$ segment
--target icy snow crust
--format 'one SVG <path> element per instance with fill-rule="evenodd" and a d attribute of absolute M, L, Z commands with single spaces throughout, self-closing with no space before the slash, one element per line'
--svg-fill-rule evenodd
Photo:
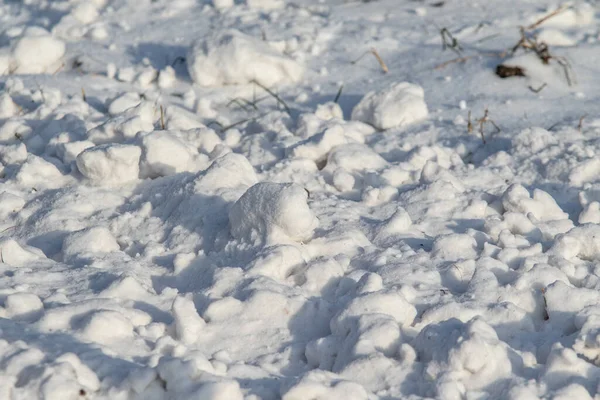
<path fill-rule="evenodd" d="M 518 42 L 520 30 L 556 9 L 548 2 L 454 1 L 125 0 L 59 1 L 0 1 L 0 399 L 213 400 L 540 399 L 592 399 L 600 388 L 600 66 L 598 2 L 576 2 L 534 29 L 555 56 L 568 58 L 578 82 L 569 87 L 559 63 L 542 64 L 535 55 L 518 53 L 506 60 L 495 56 Z M 463 62 L 441 47 L 440 29 L 445 26 L 462 47 Z M 500 61 L 522 67 L 528 76 L 501 80 L 493 72 Z M 372 48 L 390 70 L 385 74 Z"/>

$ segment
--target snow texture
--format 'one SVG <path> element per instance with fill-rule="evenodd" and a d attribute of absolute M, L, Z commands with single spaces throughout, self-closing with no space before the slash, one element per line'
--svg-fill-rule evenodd
<path fill-rule="evenodd" d="M 216 86 L 238 84 L 245 84 L 254 81 L 268 87 L 276 85 L 297 82 L 303 77 L 304 67 L 294 60 L 278 52 L 259 40 L 234 30 L 216 33 L 208 39 L 202 38 L 188 51 L 188 70 L 195 83 L 204 86 Z M 266 5 L 270 2 L 252 0 L 259 5 Z"/>
<path fill-rule="evenodd" d="M 490 1 L 206 0 L 25 0 L 0 3 L 0 400 L 205 400 L 595 399 L 600 387 L 600 15 L 597 2 Z M 523 73 L 503 79 L 495 73 L 499 63 L 521 68 Z M 512 51 L 523 34 L 530 41 Z"/>

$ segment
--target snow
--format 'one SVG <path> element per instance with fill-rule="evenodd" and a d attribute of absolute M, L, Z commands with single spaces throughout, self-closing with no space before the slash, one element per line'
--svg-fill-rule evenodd
<path fill-rule="evenodd" d="M 195 83 L 204 86 L 216 86 L 248 83 L 254 80 L 263 85 L 269 87 L 275 85 L 298 82 L 302 77 L 305 69 L 301 64 L 285 55 L 279 53 L 268 45 L 255 38 L 234 30 L 229 30 L 224 32 L 217 32 L 209 38 L 199 39 L 188 52 L 188 67 L 190 75 Z M 269 1 L 262 1 L 257 5 L 272 5 Z"/>
<path fill-rule="evenodd" d="M 296 184 L 283 184 L 268 182 L 260 182 L 248 189 L 232 207 L 229 214 L 232 235 L 236 238 L 250 242 L 259 240 L 270 243 L 276 243 L 282 240 L 301 241 L 309 240 L 312 236 L 314 230 L 318 225 L 318 220 L 310 209 L 307 203 L 308 191 Z"/>
<path fill-rule="evenodd" d="M 143 156 L 140 164 L 144 176 L 152 177 L 165 176 L 186 171 L 195 172 L 202 169 L 208 165 L 208 159 L 203 159 L 198 152 L 196 148 L 179 139 L 173 132 L 165 131 L 155 131 L 143 137 L 142 142 L 142 148 Z"/>
<path fill-rule="evenodd" d="M 600 225 L 599 9 L 591 0 L 567 3 L 454 0 L 443 2 L 280 0 L 86 0 L 64 1 L 31 0 L 0 3 L 0 399 L 151 399 L 296 400 L 305 399 L 593 399 L 600 388 Z M 498 64 L 520 67 L 526 75 L 501 79 L 495 72 Z M 511 51 L 521 37 L 520 26 L 530 43 Z M 447 28 L 445 51 L 439 31 Z"/>
<path fill-rule="evenodd" d="M 95 183 L 113 183 L 117 184 L 126 182 L 137 179 L 139 174 L 139 162 L 142 150 L 138 146 L 117 144 L 108 144 L 91 147 L 85 150 L 78 155 L 76 159 L 77 166 L 82 175 Z"/>
<path fill-rule="evenodd" d="M 60 60 L 64 56 L 66 46 L 64 42 L 53 37 L 47 32 L 42 29 L 37 28 L 26 30 L 23 36 L 16 42 L 12 51 L 13 67 L 11 68 L 15 73 L 24 74 L 30 74 L 53 73 L 60 67 Z"/>
<path fill-rule="evenodd" d="M 428 111 L 427 106 L 424 100 L 424 92 L 423 88 L 417 85 L 406 82 L 395 83 L 390 87 L 381 92 L 377 92 L 373 91 L 366 94 L 354 108 L 352 112 L 352 119 L 364 122 L 383 130 L 398 127 L 406 126 L 424 120 L 428 115 Z"/>

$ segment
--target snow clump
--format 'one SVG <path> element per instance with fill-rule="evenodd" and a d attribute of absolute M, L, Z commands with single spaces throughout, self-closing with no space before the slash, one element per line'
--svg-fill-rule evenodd
<path fill-rule="evenodd" d="M 141 155 L 141 150 L 138 146 L 114 144 L 96 146 L 88 149 L 79 154 L 76 159 L 76 164 L 81 174 L 94 183 L 112 183 L 116 184 L 131 181 L 137 179 L 139 174 L 139 162 Z"/>
<path fill-rule="evenodd" d="M 64 56 L 66 50 L 66 46 L 64 42 L 55 38 L 49 33 L 43 29 L 35 27 L 26 30 L 24 35 L 16 42 L 12 50 L 11 70 L 15 73 L 22 74 L 35 74 L 54 73 L 61 65 L 60 59 Z"/>
<path fill-rule="evenodd" d="M 423 88 L 417 85 L 406 82 L 400 82 L 392 85 L 391 87 L 380 92 L 373 91 L 366 94 L 363 98 L 355 107 L 352 112 L 352 120 L 358 120 L 369 124 L 379 129 L 385 130 L 396 127 L 403 127 L 426 119 L 428 115 L 428 109 L 424 99 L 424 92 Z"/>
<path fill-rule="evenodd" d="M 236 238 L 253 242 L 257 239 L 267 239 L 267 241 L 276 241 L 280 238 L 295 241 L 302 241 L 310 239 L 314 230 L 318 225 L 318 220 L 307 205 L 308 191 L 296 184 L 281 184 L 269 182 L 261 182 L 248 189 L 244 194 L 233 206 L 229 214 L 232 235 Z"/>
<path fill-rule="evenodd" d="M 245 84 L 254 80 L 263 85 L 268 86 L 296 82 L 302 78 L 304 71 L 304 67 L 293 59 L 279 53 L 264 42 L 234 30 L 228 30 L 207 39 L 200 40 L 193 45 L 188 54 L 188 66 L 189 72 L 194 82 L 202 86 L 220 86 L 234 84 Z"/>

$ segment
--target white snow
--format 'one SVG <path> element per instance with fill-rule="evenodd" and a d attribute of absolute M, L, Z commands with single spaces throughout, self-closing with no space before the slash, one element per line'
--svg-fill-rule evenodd
<path fill-rule="evenodd" d="M 73 259 L 80 257 L 93 256 L 94 254 L 118 251 L 120 248 L 116 240 L 107 228 L 103 227 L 93 227 L 71 233 L 64 240 L 62 247 L 63 258 L 66 260 Z"/>
<path fill-rule="evenodd" d="M 167 131 L 155 131 L 144 136 L 142 140 L 142 150 L 143 154 L 141 164 L 141 168 L 144 176 L 153 177 L 170 175 L 186 171 L 195 172 L 201 169 L 207 165 L 207 160 L 202 159 L 196 149 L 178 138 L 174 133 Z"/>
<path fill-rule="evenodd" d="M 137 179 L 139 174 L 139 162 L 142 150 L 138 146 L 126 145 L 114 145 L 110 144 L 91 147 L 85 150 L 77 156 L 76 161 L 80 173 L 94 183 L 113 183 L 117 184 Z"/>
<path fill-rule="evenodd" d="M 201 38 L 191 47 L 187 57 L 188 70 L 195 83 L 204 86 L 216 86 L 248 83 L 254 80 L 263 85 L 268 87 L 276 85 L 297 82 L 303 77 L 304 67 L 294 60 L 274 50 L 267 44 L 255 38 L 234 30 L 228 30 L 223 32 L 218 32 L 208 38 Z"/>
<path fill-rule="evenodd" d="M 366 94 L 358 104 L 354 108 L 352 112 L 352 119 L 364 122 L 383 130 L 398 127 L 404 127 L 414 123 L 419 122 L 427 118 L 428 114 L 428 109 L 424 99 L 424 91 L 422 87 L 408 82 L 395 83 L 388 88 L 380 92 L 373 91 Z"/>
<path fill-rule="evenodd" d="M 600 388 L 600 214 L 599 17 L 597 4 L 588 0 L 561 5 L 542 2 L 471 1 L 221 0 L 89 0 L 53 1 L 0 2 L 0 399 L 178 400 L 183 399 L 262 400 L 341 399 L 593 399 Z M 495 72 L 498 64 L 520 66 L 526 76 L 501 79 Z M 528 42 L 511 52 L 521 37 L 520 26 Z"/>
<path fill-rule="evenodd" d="M 296 184 L 282 184 L 267 182 L 261 182 L 249 188 L 233 206 L 229 214 L 232 235 L 239 239 L 253 242 L 260 240 L 267 242 L 278 242 L 282 240 L 303 241 L 310 239 L 314 230 L 318 225 L 317 219 L 307 204 L 308 191 Z"/>
<path fill-rule="evenodd" d="M 41 29 L 30 30 L 25 32 L 24 36 L 17 40 L 12 50 L 13 67 L 11 68 L 14 73 L 25 74 L 31 74 L 54 73 L 61 67 L 61 59 L 64 55 L 66 50 L 66 44 L 60 40 L 53 37 L 48 33 Z"/>

